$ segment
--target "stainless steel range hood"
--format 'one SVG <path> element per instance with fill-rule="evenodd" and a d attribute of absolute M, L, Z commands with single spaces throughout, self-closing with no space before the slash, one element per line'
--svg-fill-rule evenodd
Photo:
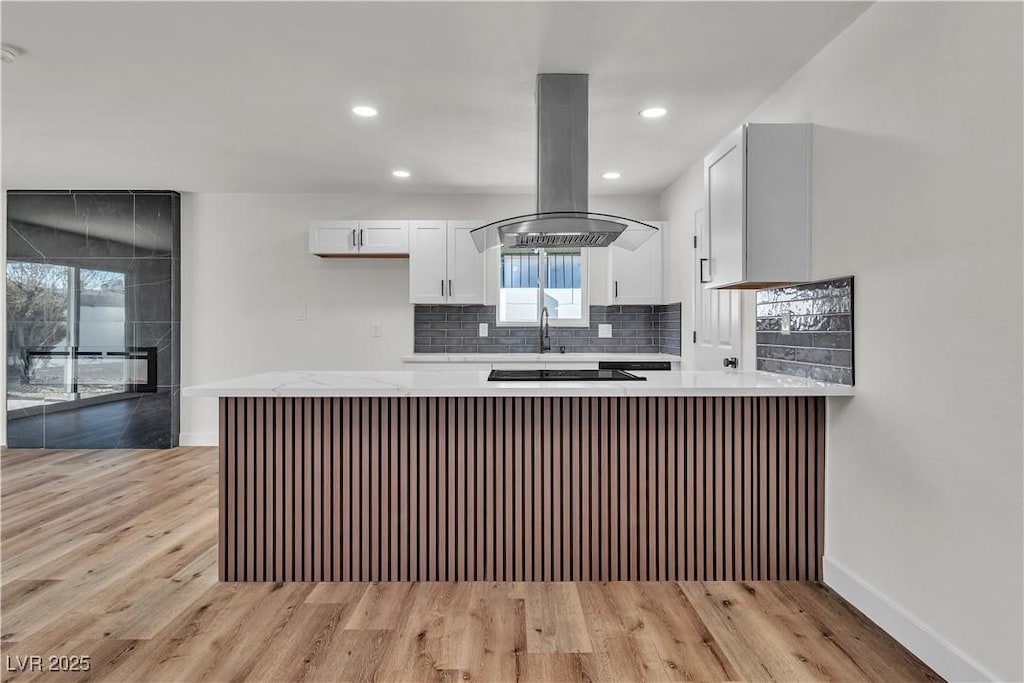
<path fill-rule="evenodd" d="M 658 231 L 656 227 L 632 219 L 588 211 L 588 76 L 584 74 L 539 74 L 537 81 L 537 213 L 513 217 L 494 222 L 471 231 L 476 248 L 482 252 L 494 246 L 529 247 L 573 246 L 588 247 L 606 247 L 614 244 L 632 251 Z"/>

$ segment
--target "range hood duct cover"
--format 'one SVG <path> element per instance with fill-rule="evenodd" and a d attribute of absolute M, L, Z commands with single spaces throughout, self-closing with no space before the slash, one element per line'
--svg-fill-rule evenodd
<path fill-rule="evenodd" d="M 547 247 L 560 246 L 607 247 L 612 243 L 632 251 L 657 232 L 657 228 L 642 222 L 607 214 L 588 212 L 588 177 L 589 171 L 588 148 L 588 74 L 539 74 L 537 80 L 537 213 L 509 218 L 480 227 L 471 232 L 476 248 L 481 252 L 498 245 L 517 247 Z"/>
<path fill-rule="evenodd" d="M 542 74 L 537 77 L 537 213 L 554 212 L 576 212 L 585 214 L 588 209 L 588 156 L 589 134 L 588 107 L 588 76 L 571 74 Z"/>

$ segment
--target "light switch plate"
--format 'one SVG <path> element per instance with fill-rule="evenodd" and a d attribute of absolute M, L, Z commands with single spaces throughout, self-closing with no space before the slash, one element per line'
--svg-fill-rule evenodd
<path fill-rule="evenodd" d="M 479 323 L 479 337 L 488 337 L 488 323 Z"/>
<path fill-rule="evenodd" d="M 612 338 L 612 324 L 598 324 L 598 338 Z"/>

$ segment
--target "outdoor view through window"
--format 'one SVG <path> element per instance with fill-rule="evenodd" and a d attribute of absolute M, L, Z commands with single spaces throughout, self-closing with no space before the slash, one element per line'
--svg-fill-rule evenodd
<path fill-rule="evenodd" d="M 27 408 L 39 405 L 124 392 L 129 381 L 126 348 L 125 273 L 43 263 L 11 260 L 7 263 L 8 369 L 7 392 L 9 409 Z"/>
<path fill-rule="evenodd" d="M 586 279 L 584 254 L 580 248 L 552 248 L 542 249 L 520 248 L 502 248 L 501 255 L 498 323 L 512 323 L 534 324 L 539 322 L 541 307 L 546 307 L 552 324 L 585 324 L 587 320 L 584 283 Z"/>

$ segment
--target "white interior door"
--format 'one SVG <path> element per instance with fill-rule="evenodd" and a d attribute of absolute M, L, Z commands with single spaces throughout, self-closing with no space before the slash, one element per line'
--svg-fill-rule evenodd
<path fill-rule="evenodd" d="M 709 258 L 709 237 L 705 209 L 701 208 L 695 213 L 694 286 L 694 321 L 695 341 L 694 370 L 722 370 L 727 359 L 734 359 L 738 369 L 740 360 L 742 325 L 742 292 L 734 290 L 709 290 L 701 282 L 701 259 Z"/>

